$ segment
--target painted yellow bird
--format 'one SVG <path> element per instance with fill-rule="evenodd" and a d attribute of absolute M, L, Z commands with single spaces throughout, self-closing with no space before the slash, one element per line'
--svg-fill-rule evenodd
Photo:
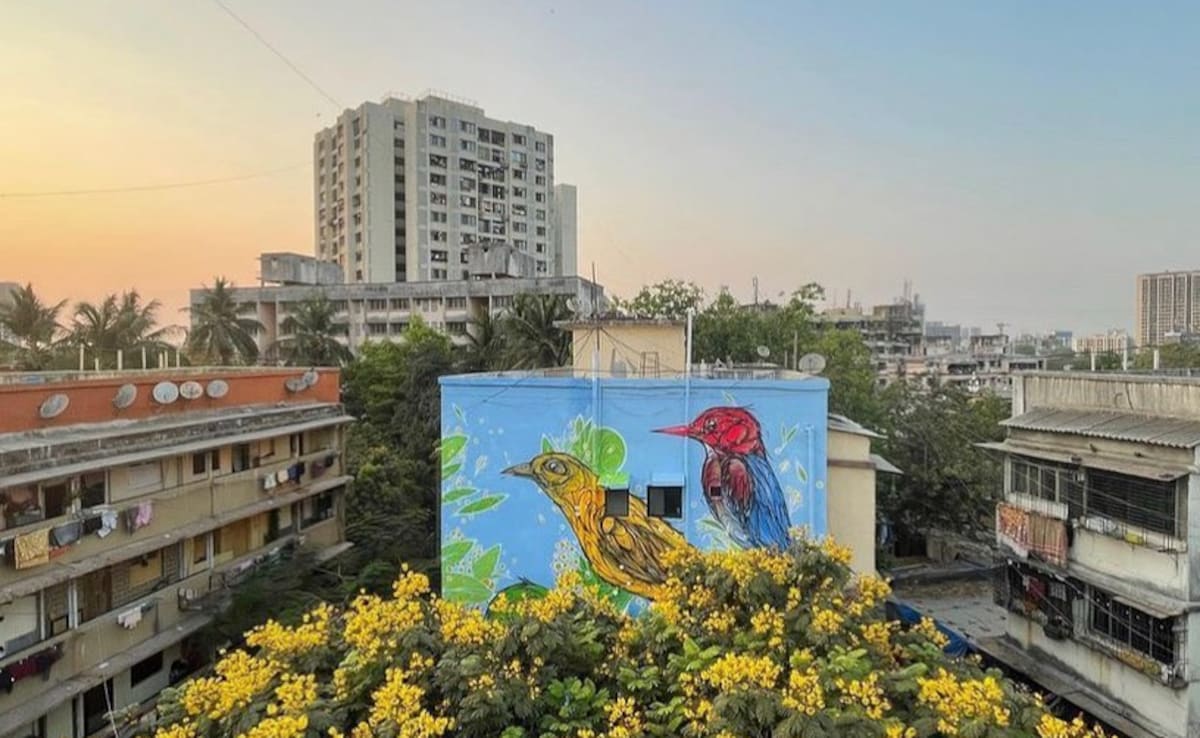
<path fill-rule="evenodd" d="M 505 469 L 504 474 L 532 479 L 563 512 L 593 570 L 604 581 L 651 600 L 655 600 L 667 578 L 663 557 L 668 551 L 690 546 L 683 535 L 664 521 L 648 516 L 645 501 L 630 495 L 628 514 L 623 516 L 605 515 L 605 491 L 595 473 L 576 457 L 563 453 L 543 453 L 524 463 Z"/>

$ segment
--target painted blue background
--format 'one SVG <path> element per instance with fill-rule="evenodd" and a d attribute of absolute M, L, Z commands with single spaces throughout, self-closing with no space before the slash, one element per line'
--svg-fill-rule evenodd
<path fill-rule="evenodd" d="M 548 444 L 565 451 L 573 424 L 582 418 L 619 433 L 626 447 L 623 468 L 632 494 L 644 498 L 647 483 L 685 484 L 684 518 L 667 520 L 699 548 L 726 548 L 732 545 L 712 520 L 700 487 L 700 469 L 706 454 L 697 441 L 651 432 L 656 428 L 687 423 L 711 406 L 740 406 L 749 409 L 759 421 L 768 455 L 787 499 L 793 527 L 805 526 L 816 537 L 826 534 L 826 443 L 828 381 L 817 377 L 801 380 L 693 380 L 688 393 L 682 380 L 590 379 L 478 374 L 442 377 L 443 470 L 441 518 L 444 596 L 482 605 L 496 592 L 524 578 L 549 587 L 562 567 L 575 567 L 580 548 L 559 509 L 531 480 L 502 475 L 503 468 L 530 460 Z"/>

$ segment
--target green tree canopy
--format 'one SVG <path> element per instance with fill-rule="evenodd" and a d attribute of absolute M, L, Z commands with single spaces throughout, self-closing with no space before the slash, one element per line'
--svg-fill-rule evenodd
<path fill-rule="evenodd" d="M 298 303 L 282 322 L 281 327 L 284 337 L 275 342 L 273 347 L 288 366 L 341 366 L 353 359 L 349 348 L 338 339 L 339 327 L 335 320 L 338 310 L 323 292 Z"/>
<path fill-rule="evenodd" d="M 101 366 L 113 367 L 117 365 L 117 351 L 126 353 L 125 366 L 132 366 L 137 352 L 144 349 L 148 352 L 156 352 L 168 346 L 166 339 L 176 328 L 172 326 L 159 327 L 157 313 L 161 306 L 157 300 L 144 302 L 137 290 L 129 290 L 120 295 L 110 294 L 98 303 L 82 301 L 77 304 L 68 340 L 73 345 L 83 347 L 86 352 L 100 361 Z"/>
<path fill-rule="evenodd" d="M 65 300 L 53 305 L 45 304 L 34 290 L 31 283 L 10 293 L 7 301 L 0 302 L 0 325 L 10 338 L 0 341 L 0 347 L 6 350 L 20 369 L 35 370 L 48 368 L 53 359 L 53 350 L 60 327 L 58 323 L 58 314 L 66 304 Z"/>
<path fill-rule="evenodd" d="M 523 293 L 516 296 L 503 318 L 506 347 L 506 363 L 516 369 L 533 369 L 565 366 L 571 362 L 571 335 L 557 325 L 576 316 L 566 296 L 559 295 Z"/>
<path fill-rule="evenodd" d="M 198 303 L 190 308 L 192 323 L 186 345 L 194 361 L 231 365 L 235 363 L 251 364 L 257 360 L 259 352 L 255 337 L 264 328 L 257 319 L 243 315 L 231 289 L 234 285 L 222 277 L 216 277 L 211 288 L 207 288 Z"/>
<path fill-rule="evenodd" d="M 671 279 L 667 279 L 652 285 L 645 286 L 629 301 L 614 300 L 617 309 L 632 316 L 648 318 L 664 318 L 678 320 L 684 319 L 690 309 L 698 311 L 703 307 L 705 296 L 704 289 L 692 282 Z"/>

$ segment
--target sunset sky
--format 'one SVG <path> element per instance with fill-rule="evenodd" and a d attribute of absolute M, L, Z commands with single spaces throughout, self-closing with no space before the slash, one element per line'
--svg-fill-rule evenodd
<path fill-rule="evenodd" d="M 842 300 L 887 301 L 911 278 L 936 319 L 990 326 L 1001 319 L 1024 329 L 1096 330 L 1131 324 L 1135 272 L 1200 266 L 1200 4 L 1088 2 L 537 2 L 315 2 L 224 0 L 343 106 L 433 88 L 476 100 L 490 115 L 531 123 L 555 135 L 557 178 L 579 186 L 581 267 L 593 264 L 609 291 L 627 295 L 644 283 L 673 275 L 749 297 L 754 275 L 767 297 L 815 279 Z M 210 0 L 0 0 L 0 281 L 31 281 L 48 299 L 91 299 L 132 286 L 164 303 L 166 321 L 183 322 L 187 290 L 220 274 L 253 284 L 260 250 L 312 251 L 311 143 L 314 132 L 337 116 L 337 109 Z M 209 186 L 106 194 L 27 197 L 19 195 L 263 175 Z"/>

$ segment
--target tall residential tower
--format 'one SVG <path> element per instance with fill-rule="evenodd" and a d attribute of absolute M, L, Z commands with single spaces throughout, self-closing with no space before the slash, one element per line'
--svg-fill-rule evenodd
<path fill-rule="evenodd" d="M 1173 339 L 1200 332 L 1200 271 L 1179 271 L 1142 274 L 1137 277 L 1136 297 L 1135 338 L 1138 347 L 1156 346 Z"/>
<path fill-rule="evenodd" d="M 347 282 L 380 283 L 467 279 L 472 247 L 502 244 L 528 256 L 528 277 L 575 276 L 575 192 L 556 203 L 553 136 L 530 125 L 488 118 L 477 105 L 429 93 L 414 100 L 390 98 L 343 112 L 336 124 L 317 132 L 314 143 L 315 240 L 317 258 L 339 264 Z"/>

